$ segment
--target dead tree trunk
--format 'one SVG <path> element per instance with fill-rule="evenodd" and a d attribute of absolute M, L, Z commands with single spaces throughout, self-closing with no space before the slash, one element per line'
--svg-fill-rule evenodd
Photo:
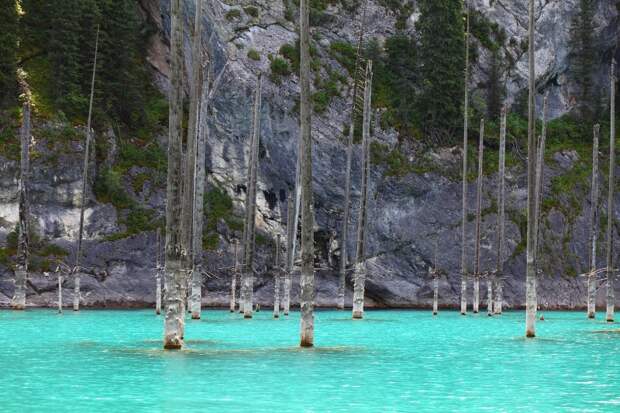
<path fill-rule="evenodd" d="M 615 72 L 615 68 L 616 64 L 615 59 L 612 59 L 610 76 L 611 80 L 610 91 L 610 154 L 608 192 L 607 221 L 607 286 L 606 319 L 607 322 L 614 322 L 614 277 L 615 279 L 613 264 L 613 231 L 614 201 L 613 196 L 615 185 L 615 88 L 616 77 Z"/>
<path fill-rule="evenodd" d="M 302 143 L 299 139 L 298 146 L 298 153 L 296 167 L 295 186 L 294 193 L 295 191 L 294 205 L 292 215 L 292 221 L 291 253 L 289 257 L 290 263 L 286 264 L 290 266 L 291 270 L 289 274 L 289 281 L 287 285 L 285 282 L 285 296 L 287 300 L 284 307 L 285 315 L 288 315 L 288 311 L 290 310 L 290 293 L 292 272 L 294 271 L 297 249 L 297 234 L 299 223 L 299 216 L 302 192 L 301 183 L 301 172 L 303 152 L 302 151 Z"/>
<path fill-rule="evenodd" d="M 542 125 L 542 130 L 537 152 L 536 177 L 536 207 L 535 230 L 535 234 L 536 234 L 534 247 L 535 259 L 535 264 L 538 271 L 538 248 L 540 236 L 540 223 L 541 207 L 543 195 L 544 164 L 544 156 L 546 141 L 546 123 L 547 101 L 547 95 L 544 96 L 543 102 Z"/>
<path fill-rule="evenodd" d="M 480 124 L 480 132 L 478 156 L 478 167 L 477 190 L 476 218 L 475 241 L 474 272 L 473 313 L 479 313 L 479 290 L 481 270 L 480 261 L 480 249 L 481 227 L 481 215 L 482 193 L 483 165 L 484 137 L 484 119 L 481 119 Z"/>
<path fill-rule="evenodd" d="M 361 17 L 355 66 L 354 71 L 352 101 L 351 117 L 347 143 L 345 186 L 345 198 L 342 227 L 340 241 L 340 251 L 341 249 L 339 280 L 339 285 L 337 301 L 337 308 L 341 310 L 345 308 L 346 275 L 348 262 L 348 250 L 347 246 L 348 240 L 348 229 L 350 210 L 351 173 L 353 146 L 354 135 L 357 111 L 356 111 L 359 89 L 358 69 L 361 61 L 364 30 L 365 28 L 365 19 L 367 2 L 365 0 Z"/>
<path fill-rule="evenodd" d="M 350 197 L 351 175 L 352 154 L 354 127 L 354 117 L 352 116 L 351 126 L 350 127 L 347 146 L 347 161 L 345 181 L 345 198 L 342 228 L 341 232 L 340 245 L 339 284 L 337 302 L 337 308 L 343 310 L 345 305 L 346 275 L 348 260 L 348 251 L 347 246 L 349 213 L 350 209 Z"/>
<path fill-rule="evenodd" d="M 58 276 L 58 313 L 62 315 L 63 310 L 62 309 L 62 301 L 63 303 L 62 294 L 62 286 L 63 278 L 61 273 L 59 271 Z"/>
<path fill-rule="evenodd" d="M 201 90 L 203 81 L 202 70 L 202 14 L 203 4 L 202 0 L 197 0 L 196 4 L 194 28 L 192 43 L 192 62 L 191 71 L 188 124 L 184 162 L 182 200 L 181 212 L 182 236 L 182 244 L 184 253 L 183 262 L 183 268 L 191 286 L 189 302 L 192 319 L 201 319 L 201 297 L 202 273 L 195 265 L 194 242 L 194 224 L 196 204 L 195 200 L 196 192 L 196 175 L 199 127 L 200 117 Z"/>
<path fill-rule="evenodd" d="M 165 281 L 166 291 L 165 297 L 166 309 L 164 325 L 164 349 L 179 349 L 183 347 L 184 330 L 186 275 L 183 269 L 184 252 L 181 228 L 181 210 L 182 196 L 181 192 L 182 174 L 182 134 L 183 90 L 182 81 L 183 59 L 182 53 L 183 41 L 183 31 L 181 11 L 181 0 L 171 0 L 170 80 L 171 84 L 169 95 L 169 133 L 166 211 Z"/>
<path fill-rule="evenodd" d="M 293 195 L 289 194 L 288 198 L 287 219 L 287 249 L 286 265 L 284 277 L 283 306 L 283 312 L 285 316 L 288 316 L 290 308 L 290 296 L 293 265 L 294 258 L 292 257 L 293 251 L 293 246 L 295 242 L 295 231 L 293 224 L 295 221 L 294 216 L 295 212 Z"/>
<path fill-rule="evenodd" d="M 162 294 L 161 287 L 161 273 L 160 250 L 161 236 L 160 232 L 160 228 L 157 228 L 156 237 L 156 264 L 155 273 L 156 283 L 155 306 L 155 311 L 158 316 L 161 312 L 161 298 Z"/>
<path fill-rule="evenodd" d="M 255 247 L 255 230 L 256 208 L 257 178 L 260 132 L 261 93 L 262 81 L 260 73 L 257 80 L 257 85 L 253 113 L 253 120 L 251 158 L 250 181 L 248 189 L 246 207 L 247 229 L 244 252 L 244 274 L 243 278 L 244 300 L 244 318 L 252 318 L 253 306 L 253 285 L 254 273 L 253 266 Z"/>
<path fill-rule="evenodd" d="M 300 308 L 301 314 L 300 337 L 300 347 L 312 347 L 314 343 L 314 298 L 315 294 L 314 259 L 314 213 L 312 179 L 312 149 L 311 126 L 311 115 L 312 111 L 310 89 L 310 41 L 309 18 L 309 0 L 300 0 L 300 83 L 301 87 L 300 100 L 300 132 L 302 160 L 301 167 L 302 208 L 301 235 L 301 249 Z"/>
<path fill-rule="evenodd" d="M 470 23 L 469 10 L 467 10 L 466 25 L 467 27 L 465 39 L 466 43 L 466 57 L 464 73 L 464 119 L 463 142 L 463 162 L 462 185 L 462 217 L 461 242 L 461 314 L 465 315 L 467 311 L 467 255 L 466 253 L 467 239 L 466 227 L 467 223 L 467 197 L 468 187 L 467 183 L 468 139 L 468 120 L 469 100 L 468 91 L 469 69 L 469 41 Z"/>
<path fill-rule="evenodd" d="M 493 277 L 490 273 L 487 279 L 487 314 L 488 316 L 492 316 L 494 312 L 493 299 Z"/>
<path fill-rule="evenodd" d="M 15 271 L 15 290 L 11 305 L 14 310 L 25 310 L 26 304 L 26 284 L 29 260 L 29 221 L 30 217 L 29 198 L 28 192 L 30 172 L 29 152 L 31 136 L 31 110 L 29 98 L 27 97 L 23 104 L 22 123 L 20 133 L 21 154 L 20 165 L 20 175 L 18 192 L 19 194 L 19 221 L 17 251 Z"/>
<path fill-rule="evenodd" d="M 596 124 L 593 129 L 593 140 L 591 192 L 590 227 L 590 271 L 587 282 L 587 317 L 591 319 L 595 318 L 596 308 L 596 291 L 597 243 L 598 199 L 599 195 L 598 184 L 598 162 L 599 140 L 600 125 Z"/>
<path fill-rule="evenodd" d="M 494 307 L 495 314 L 502 314 L 503 298 L 503 264 L 505 240 L 504 236 L 505 226 L 505 157 L 506 135 L 506 121 L 507 114 L 506 106 L 504 103 L 501 113 L 500 138 L 499 157 L 499 173 L 498 196 L 498 237 L 497 260 L 497 269 L 495 277 L 496 285 L 495 291 L 496 297 L 496 301 Z"/>
<path fill-rule="evenodd" d="M 82 184 L 81 189 L 80 214 L 78 238 L 75 260 L 74 271 L 74 290 L 73 311 L 79 311 L 80 297 L 80 263 L 82 252 L 83 229 L 84 223 L 84 211 L 86 203 L 86 191 L 88 180 L 88 173 L 90 149 L 90 144 L 92 132 L 91 127 L 93 101 L 97 59 L 99 34 L 99 26 L 97 29 L 93 67 L 91 85 L 89 109 L 87 125 L 86 140 L 84 154 Z"/>
<path fill-rule="evenodd" d="M 535 264 L 536 230 L 535 220 L 536 216 L 536 179 L 535 175 L 536 157 L 537 152 L 535 134 L 535 32 L 535 0 L 529 0 L 529 22 L 528 33 L 529 44 L 528 48 L 529 66 L 529 87 L 528 110 L 528 169 L 527 232 L 526 261 L 526 337 L 535 337 L 535 327 L 537 307 L 537 277 Z"/>
<path fill-rule="evenodd" d="M 281 237 L 278 233 L 276 240 L 275 258 L 274 273 L 274 301 L 273 318 L 279 318 L 280 306 L 280 265 L 279 261 L 280 249 L 280 241 Z"/>
<path fill-rule="evenodd" d="M 437 315 L 438 311 L 438 291 L 439 277 L 437 257 L 438 244 L 438 240 L 435 238 L 434 253 L 434 267 L 431 272 L 433 277 L 433 315 Z"/>
<path fill-rule="evenodd" d="M 231 282 L 230 310 L 231 314 L 235 312 L 236 295 L 236 284 L 238 271 L 239 267 L 238 254 L 238 240 L 235 240 L 234 251 L 234 265 L 232 273 Z"/>
<path fill-rule="evenodd" d="M 353 308 L 352 315 L 353 319 L 363 319 L 366 271 L 365 258 L 365 244 L 367 213 L 368 193 L 369 163 L 370 120 L 371 116 L 372 82 L 372 61 L 368 59 L 366 70 L 365 80 L 363 122 L 362 137 L 362 148 L 361 165 L 362 177 L 361 192 L 358 223 L 356 257 L 354 273 L 354 287 Z"/>

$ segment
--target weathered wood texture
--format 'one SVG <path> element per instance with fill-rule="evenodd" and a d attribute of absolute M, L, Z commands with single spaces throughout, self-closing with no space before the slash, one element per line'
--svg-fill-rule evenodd
<path fill-rule="evenodd" d="M 615 276 L 613 267 L 614 263 L 613 256 L 613 238 L 614 234 L 613 223 L 613 213 L 609 212 L 614 210 L 614 199 L 613 197 L 615 185 L 615 135 L 616 131 L 615 126 L 615 84 L 617 80 L 615 71 L 616 69 L 616 60 L 612 59 L 610 74 L 610 143 L 609 169 L 608 192 L 608 200 L 607 211 L 608 211 L 607 230 L 606 261 L 607 265 L 606 306 L 606 322 L 613 322 L 615 309 L 614 282 Z"/>
<path fill-rule="evenodd" d="M 184 324 L 186 287 L 186 275 L 183 269 L 183 249 L 181 229 L 181 212 L 182 196 L 181 189 L 183 168 L 182 163 L 182 136 L 183 94 L 182 76 L 183 64 L 183 26 L 181 12 L 181 0 L 171 0 L 171 33 L 170 58 L 169 125 L 168 158 L 166 212 L 165 274 L 165 300 L 164 349 L 181 349 L 183 345 L 185 322 Z"/>
<path fill-rule="evenodd" d="M 587 318 L 595 318 L 596 308 L 596 296 L 597 282 L 596 278 L 597 262 L 597 244 L 598 222 L 598 206 L 599 192 L 598 183 L 599 141 L 600 125 L 596 124 L 593 128 L 593 141 L 592 164 L 591 189 L 590 228 L 589 227 L 590 255 L 590 271 L 587 277 Z"/>
<path fill-rule="evenodd" d="M 300 346 L 305 347 L 310 347 L 314 345 L 314 307 L 315 287 L 314 264 L 314 212 L 312 182 L 312 150 L 311 127 L 311 111 L 312 113 L 310 83 L 311 79 L 310 59 L 309 0 L 300 0 L 300 83 L 301 87 L 300 100 L 300 136 L 301 142 L 300 147 L 302 156 L 301 169 L 302 208 L 301 213 L 301 248 L 300 309 L 301 313 L 300 336 Z"/>
<path fill-rule="evenodd" d="M 480 300 L 479 291 L 481 272 L 480 254 L 481 228 L 482 189 L 483 183 L 483 167 L 484 145 L 484 119 L 481 119 L 480 124 L 480 132 L 478 154 L 478 166 L 477 189 L 476 214 L 475 231 L 474 271 L 473 296 L 473 313 L 479 313 L 479 302 Z"/>
<path fill-rule="evenodd" d="M 359 207 L 354 276 L 353 308 L 352 315 L 354 319 L 363 319 L 366 274 L 367 268 L 365 260 L 365 250 L 368 196 L 368 185 L 370 165 L 369 150 L 372 89 L 372 80 L 373 76 L 372 65 L 372 61 L 368 60 L 366 69 L 364 95 L 364 105 L 362 131 L 362 145 L 361 168 L 362 173 L 361 194 Z"/>
<path fill-rule="evenodd" d="M 467 243 L 467 233 L 466 229 L 467 221 L 467 199 L 468 185 L 467 180 L 468 164 L 468 142 L 469 94 L 468 90 L 469 72 L 469 47 L 470 25 L 470 19 L 469 10 L 466 10 L 466 32 L 465 36 L 466 50 L 466 56 L 464 74 L 464 110 L 463 115 L 464 119 L 463 138 L 463 158 L 462 187 L 462 214 L 461 237 L 461 314 L 465 315 L 467 311 L 467 255 L 466 251 Z"/>
<path fill-rule="evenodd" d="M 528 82 L 529 86 L 528 107 L 528 147 L 527 168 L 528 188 L 527 211 L 526 269 L 526 337 L 536 337 L 535 327 L 537 307 L 537 277 L 535 263 L 535 247 L 536 227 L 535 223 L 536 211 L 536 179 L 535 175 L 536 157 L 537 152 L 535 134 L 535 80 L 535 0 L 529 0 L 528 27 L 528 37 L 529 77 Z"/>

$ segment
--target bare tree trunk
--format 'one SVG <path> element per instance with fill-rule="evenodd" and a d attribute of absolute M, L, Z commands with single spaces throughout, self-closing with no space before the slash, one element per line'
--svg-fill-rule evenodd
<path fill-rule="evenodd" d="M 613 196 L 615 185 L 615 115 L 615 87 L 616 77 L 615 72 L 616 60 L 612 59 L 610 76 L 611 80 L 610 95 L 610 149 L 608 195 L 607 218 L 607 287 L 606 322 L 614 322 L 614 302 L 615 298 L 614 296 L 613 241 L 613 229 L 614 201 Z"/>
<path fill-rule="evenodd" d="M 312 347 L 314 343 L 314 300 L 315 294 L 314 259 L 314 213 L 312 179 L 312 148 L 311 125 L 311 114 L 312 108 L 310 98 L 310 41 L 309 18 L 309 0 L 300 0 L 300 83 L 301 87 L 300 100 L 300 136 L 301 142 L 300 147 L 302 155 L 301 172 L 302 208 L 301 213 L 302 217 L 301 226 L 301 248 L 300 309 L 301 313 L 300 342 L 300 347 Z"/>
<path fill-rule="evenodd" d="M 343 310 L 345 306 L 346 276 L 346 273 L 348 261 L 348 252 L 347 245 L 350 204 L 351 170 L 354 127 L 354 114 L 351 118 L 351 124 L 348 137 L 346 174 L 345 179 L 345 196 L 344 211 L 340 242 L 340 247 L 339 284 L 337 302 L 337 308 Z"/>
<path fill-rule="evenodd" d="M 233 313 L 235 312 L 236 292 L 236 284 L 238 271 L 239 267 L 238 254 L 238 240 L 235 240 L 234 253 L 234 266 L 232 274 L 231 286 L 230 307 L 230 312 Z"/>
<path fill-rule="evenodd" d="M 161 312 L 161 297 L 162 293 L 161 288 L 161 270 L 160 253 L 161 233 L 160 228 L 157 228 L 156 237 L 156 283 L 155 306 L 155 311 L 158 316 Z"/>
<path fill-rule="evenodd" d="M 438 291 L 439 277 L 437 257 L 438 244 L 438 240 L 435 238 L 434 253 L 434 269 L 432 270 L 433 282 L 433 315 L 437 315 L 438 311 Z"/>
<path fill-rule="evenodd" d="M 28 96 L 23 104 L 22 123 L 20 133 L 21 155 L 20 163 L 19 198 L 19 221 L 17 251 L 15 274 L 15 290 L 11 305 L 14 310 L 25 310 L 26 304 L 26 283 L 28 270 L 29 256 L 29 221 L 30 217 L 29 198 L 28 192 L 30 172 L 29 152 L 31 136 L 31 111 L 30 102 Z"/>
<path fill-rule="evenodd" d="M 280 249 L 280 241 L 282 235 L 278 234 L 276 240 L 276 252 L 275 256 L 274 277 L 274 301 L 273 318 L 279 318 L 280 306 L 280 265 L 279 261 Z"/>
<path fill-rule="evenodd" d="M 593 129 L 593 147 L 591 191 L 590 226 L 590 271 L 587 282 L 587 317 L 591 319 L 595 318 L 596 308 L 596 279 L 597 255 L 598 199 L 599 195 L 598 182 L 598 162 L 599 140 L 600 125 L 596 124 Z"/>
<path fill-rule="evenodd" d="M 343 221 L 341 233 L 340 244 L 341 253 L 339 279 L 339 285 L 337 301 L 337 308 L 343 310 L 345 306 L 346 276 L 347 266 L 349 260 L 347 244 L 348 242 L 348 230 L 350 210 L 351 174 L 352 159 L 356 114 L 356 104 L 359 91 L 358 82 L 358 67 L 361 61 L 367 2 L 364 2 L 360 23 L 358 42 L 354 72 L 352 100 L 351 118 L 347 144 L 345 186 L 345 197 Z"/>
<path fill-rule="evenodd" d="M 285 295 L 287 298 L 284 308 L 285 314 L 287 316 L 290 309 L 290 297 L 291 279 L 295 266 L 295 261 L 297 254 L 297 234 L 299 223 L 299 214 L 301 203 L 302 192 L 301 183 L 301 173 L 303 153 L 301 138 L 298 143 L 298 150 L 295 181 L 295 193 L 294 206 L 292 214 L 292 220 L 291 253 L 289 257 L 290 261 L 289 265 L 291 270 L 289 274 L 289 281 L 287 285 L 285 282 Z"/>
<path fill-rule="evenodd" d="M 186 274 L 183 268 L 184 253 L 181 226 L 181 206 L 182 196 L 181 192 L 182 174 L 182 125 L 183 101 L 182 71 L 183 59 L 182 55 L 183 39 L 183 31 L 181 11 L 181 0 L 171 0 L 170 80 L 171 84 L 169 95 L 169 129 L 167 191 L 166 208 L 165 284 L 166 290 L 165 299 L 166 309 L 164 325 L 164 349 L 181 349 L 183 345 L 184 333 Z"/>
<path fill-rule="evenodd" d="M 353 308 L 352 315 L 353 319 L 363 319 L 366 271 L 365 258 L 365 243 L 367 212 L 368 192 L 369 166 L 369 152 L 371 107 L 372 91 L 372 61 L 368 59 L 366 70 L 364 96 L 364 102 L 362 138 L 362 179 L 357 236 L 356 260 L 354 274 L 354 287 Z"/>
<path fill-rule="evenodd" d="M 507 114 L 506 106 L 504 103 L 501 113 L 500 138 L 499 157 L 499 174 L 498 197 L 498 239 L 497 262 L 497 270 L 495 278 L 496 284 L 496 300 L 494 308 L 495 314 L 502 314 L 503 298 L 503 270 L 505 238 L 504 236 L 505 230 L 505 158 L 506 136 L 506 118 Z"/>
<path fill-rule="evenodd" d="M 493 279 L 491 275 L 487 278 L 487 315 L 491 317 L 494 313 L 493 300 Z"/>
<path fill-rule="evenodd" d="M 196 157 L 194 179 L 194 197 L 192 237 L 192 254 L 194 271 L 192 275 L 192 300 L 194 307 L 192 311 L 192 318 L 197 319 L 201 318 L 202 287 L 203 279 L 202 266 L 203 268 L 203 255 L 202 244 L 204 213 L 204 198 L 206 174 L 205 166 L 206 150 L 206 145 L 208 134 L 207 116 L 208 116 L 207 88 L 203 88 L 203 96 L 199 104 L 200 119 L 198 122 L 196 145 Z"/>
<path fill-rule="evenodd" d="M 461 254 L 461 314 L 465 315 L 467 311 L 467 256 L 466 252 L 467 240 L 466 228 L 467 222 L 467 197 L 468 187 L 467 183 L 468 139 L 468 121 L 469 99 L 468 92 L 469 70 L 469 43 L 470 21 L 469 10 L 467 10 L 466 25 L 467 27 L 465 39 L 466 43 L 466 59 L 464 73 L 464 108 L 463 153 L 462 195 L 462 203 Z"/>
<path fill-rule="evenodd" d="M 547 95 L 545 95 L 543 101 L 542 126 L 542 130 L 540 140 L 537 151 L 536 178 L 536 201 L 535 238 L 534 250 L 535 256 L 535 265 L 538 270 L 538 249 L 540 234 L 540 221 L 541 207 L 543 195 L 544 164 L 544 156 L 546 141 L 546 123 L 547 101 Z"/>
<path fill-rule="evenodd" d="M 481 270 L 480 261 L 480 249 L 481 227 L 481 215 L 482 193 L 483 165 L 484 137 L 484 119 L 481 119 L 480 124 L 480 132 L 478 158 L 478 169 L 477 192 L 476 218 L 475 241 L 474 273 L 473 309 L 473 313 L 479 313 L 479 290 Z"/>
<path fill-rule="evenodd" d="M 62 286 L 63 278 L 60 272 L 58 274 L 58 314 L 62 314 L 63 311 L 62 306 L 63 301 L 62 296 Z"/>
<path fill-rule="evenodd" d="M 439 280 L 437 275 L 434 275 L 433 280 L 433 291 L 434 295 L 433 296 L 433 315 L 437 315 L 438 311 L 438 288 Z"/>
<path fill-rule="evenodd" d="M 183 261 L 183 269 L 191 286 L 188 304 L 193 319 L 200 319 L 201 313 L 201 298 L 202 272 L 195 266 L 194 241 L 194 224 L 196 204 L 195 200 L 196 192 L 196 176 L 199 126 L 200 118 L 201 91 L 203 78 L 202 73 L 202 18 L 203 4 L 202 0 L 197 0 L 196 5 L 193 37 L 192 42 L 192 59 L 190 87 L 188 127 L 186 141 L 186 148 L 184 160 L 181 214 L 181 235 L 184 254 Z"/>
<path fill-rule="evenodd" d="M 252 142 L 253 146 L 251 149 L 252 153 L 251 159 L 252 163 L 250 171 L 250 184 L 247 194 L 246 208 L 248 208 L 247 215 L 247 231 L 244 252 L 244 275 L 243 279 L 244 297 L 244 318 L 252 318 L 253 306 L 253 283 L 254 275 L 253 266 L 255 247 L 255 228 L 256 206 L 257 180 L 260 131 L 261 96 L 262 80 L 260 73 L 257 80 L 257 86 L 254 105 L 253 116 Z"/>
<path fill-rule="evenodd" d="M 83 228 L 84 224 L 84 211 L 86 203 L 86 191 L 88 179 L 88 172 L 90 149 L 90 143 L 92 132 L 91 126 L 96 70 L 99 34 L 99 27 L 97 27 L 95 50 L 92 74 L 91 85 L 89 108 L 83 166 L 82 186 L 81 189 L 80 216 L 78 238 L 74 269 L 74 290 L 73 311 L 79 311 L 80 297 L 80 261 L 82 253 Z"/>
<path fill-rule="evenodd" d="M 295 210 L 293 197 L 290 193 L 288 197 L 287 220 L 287 251 L 286 266 L 284 278 L 283 305 L 283 312 L 285 316 L 288 316 L 290 308 L 290 301 L 291 281 L 294 257 L 292 257 L 293 251 L 293 246 L 295 242 L 294 235 L 295 237 L 295 230 L 293 227 Z"/>
<path fill-rule="evenodd" d="M 537 307 L 537 295 L 536 291 L 537 283 L 537 277 L 535 264 L 536 230 L 535 220 L 536 218 L 536 179 L 535 175 L 536 155 L 537 149 L 535 135 L 535 13 L 535 4 L 534 0 L 529 0 L 529 25 L 528 29 L 529 47 L 528 55 L 529 59 L 529 71 L 528 126 L 528 183 L 527 228 L 526 267 L 526 337 L 535 337 L 535 327 Z"/>

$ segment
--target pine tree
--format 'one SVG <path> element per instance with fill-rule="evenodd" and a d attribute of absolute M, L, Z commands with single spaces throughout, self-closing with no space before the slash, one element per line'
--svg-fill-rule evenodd
<path fill-rule="evenodd" d="M 16 103 L 17 91 L 16 71 L 18 36 L 18 16 L 15 0 L 0 0 L 0 20 L 2 23 L 2 30 L 0 30 L 0 108 Z"/>
<path fill-rule="evenodd" d="M 105 101 L 105 109 L 109 116 L 114 116 L 126 124 L 140 124 L 144 122 L 144 111 L 143 104 L 146 87 L 145 80 L 150 80 L 145 71 L 146 63 L 141 50 L 146 50 L 146 43 L 144 37 L 140 34 L 145 31 L 141 25 L 137 3 L 132 0 L 98 0 L 101 11 L 102 49 L 101 62 L 101 81 L 103 97 Z"/>
<path fill-rule="evenodd" d="M 593 35 L 594 27 L 593 20 L 596 4 L 596 0 L 580 0 L 577 11 L 573 18 L 571 25 L 571 53 L 572 67 L 574 67 L 574 78 L 578 85 L 577 102 L 577 109 L 580 115 L 584 120 L 591 121 L 596 109 L 598 98 L 595 97 L 593 85 L 593 73 L 595 61 L 595 50 L 593 47 Z"/>
<path fill-rule="evenodd" d="M 464 66 L 464 31 L 462 15 L 463 11 L 463 5 L 461 0 L 420 0 L 419 5 L 420 16 L 416 24 L 420 40 L 418 53 L 420 66 L 420 75 L 422 79 L 422 90 L 417 100 L 417 111 L 420 118 L 420 123 L 427 135 L 438 138 L 445 142 L 456 143 L 455 134 L 460 128 L 463 81 L 462 71 Z"/>

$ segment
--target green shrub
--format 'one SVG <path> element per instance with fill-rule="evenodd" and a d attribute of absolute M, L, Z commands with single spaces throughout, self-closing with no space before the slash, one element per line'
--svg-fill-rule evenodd
<path fill-rule="evenodd" d="M 146 231 L 155 229 L 157 225 L 154 221 L 155 211 L 150 209 L 146 209 L 141 207 L 133 207 L 129 212 L 124 222 L 127 228 L 127 233 L 131 234 L 135 234 Z"/>
<path fill-rule="evenodd" d="M 241 17 L 241 10 L 239 9 L 231 9 L 225 14 L 225 18 L 229 21 L 231 21 L 237 19 Z"/>
<path fill-rule="evenodd" d="M 218 244 L 219 236 L 217 233 L 217 224 L 222 219 L 230 229 L 237 231 L 243 230 L 243 222 L 237 217 L 233 216 L 233 202 L 229 195 L 221 188 L 215 186 L 214 188 L 206 192 L 204 196 L 204 211 L 205 217 L 203 239 L 203 247 L 207 250 L 212 250 L 216 248 Z"/>
<path fill-rule="evenodd" d="M 285 60 L 279 57 L 274 57 L 270 64 L 271 72 L 271 78 L 274 83 L 279 84 L 281 83 L 281 79 L 283 76 L 287 76 L 291 74 L 289 63 Z"/>
<path fill-rule="evenodd" d="M 342 41 L 335 41 L 330 44 L 330 53 L 335 60 L 336 60 L 351 73 L 352 75 L 355 67 L 356 57 L 356 49 L 351 43 Z"/>
<path fill-rule="evenodd" d="M 104 169 L 97 177 L 93 188 L 96 198 L 99 202 L 110 203 L 117 208 L 128 208 L 132 206 L 133 202 L 126 193 L 122 184 L 121 175 L 119 172 L 112 169 Z"/>
<path fill-rule="evenodd" d="M 254 18 L 257 18 L 259 15 L 259 11 L 257 7 L 252 6 L 248 6 L 243 8 L 244 12 L 248 15 Z"/>
<path fill-rule="evenodd" d="M 330 101 L 330 98 L 328 94 L 324 91 L 318 91 L 312 95 L 313 106 L 314 110 L 318 113 L 323 113 L 327 108 Z"/>
<path fill-rule="evenodd" d="M 260 61 L 260 56 L 259 52 L 254 49 L 250 49 L 247 54 L 248 58 L 249 58 L 256 61 Z"/>
<path fill-rule="evenodd" d="M 153 141 L 141 146 L 132 142 L 128 142 L 121 144 L 118 156 L 118 166 L 123 169 L 126 170 L 134 166 L 145 167 L 155 169 L 161 171 L 165 171 L 167 166 L 167 155 L 163 149 L 154 141 Z"/>

